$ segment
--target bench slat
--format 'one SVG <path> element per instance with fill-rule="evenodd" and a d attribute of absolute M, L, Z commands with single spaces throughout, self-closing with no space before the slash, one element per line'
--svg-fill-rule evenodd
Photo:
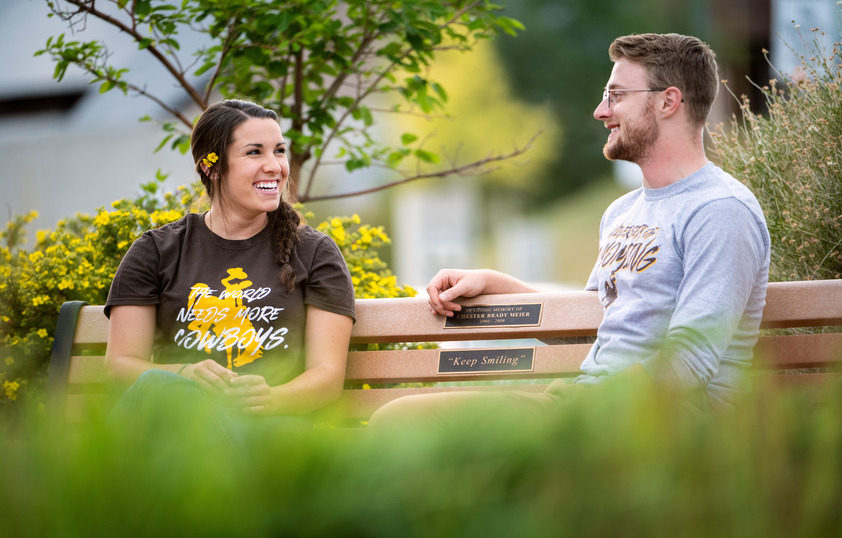
<path fill-rule="evenodd" d="M 783 328 L 829 326 L 842 325 L 842 279 L 838 280 L 825 280 L 782 282 L 770 283 L 768 287 L 766 305 L 763 312 L 762 328 Z"/>
<path fill-rule="evenodd" d="M 571 344 L 554 346 L 536 346 L 533 370 L 524 372 L 468 373 L 437 373 L 440 349 L 349 352 L 346 380 L 351 383 L 393 383 L 407 380 L 423 382 L 457 381 L 483 379 L 518 379 L 578 374 L 580 366 L 590 348 L 590 344 Z"/>
<path fill-rule="evenodd" d="M 763 388 L 777 388 L 806 389 L 813 390 L 831 384 L 836 384 L 842 391 L 842 375 L 838 372 L 831 372 L 829 373 L 797 373 L 763 376 L 759 376 L 753 380 L 753 385 Z"/>
<path fill-rule="evenodd" d="M 102 305 L 90 305 L 82 308 L 79 314 L 74 341 L 75 345 L 81 347 L 97 347 L 101 346 L 103 350 L 108 338 L 109 321 L 104 314 L 104 309 Z"/>
<path fill-rule="evenodd" d="M 541 327 L 445 328 L 445 318 L 431 313 L 426 298 L 362 299 L 357 301 L 357 320 L 352 333 L 352 343 L 383 343 L 527 338 L 582 336 L 593 336 L 602 318 L 602 309 L 595 292 L 578 291 L 542 294 L 523 294 L 491 295 L 464 300 L 463 305 L 505 304 L 509 305 L 543 303 Z"/>
<path fill-rule="evenodd" d="M 106 383 L 104 356 L 100 355 L 86 356 L 77 356 L 73 355 L 71 359 L 67 382 L 69 386 L 78 385 L 87 385 L 97 383 Z"/>
<path fill-rule="evenodd" d="M 757 368 L 766 369 L 783 369 L 816 368 L 842 365 L 842 333 L 827 333 L 825 334 L 812 334 L 761 336 L 755 349 L 755 364 Z"/>

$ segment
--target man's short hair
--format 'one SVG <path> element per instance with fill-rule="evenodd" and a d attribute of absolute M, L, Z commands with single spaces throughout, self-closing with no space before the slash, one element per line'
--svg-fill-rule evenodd
<path fill-rule="evenodd" d="M 719 85 L 717 64 L 714 53 L 707 44 L 695 37 L 676 34 L 653 34 L 649 33 L 624 36 L 618 38 L 609 46 L 609 57 L 614 62 L 622 58 L 641 65 L 645 68 L 651 88 L 665 88 L 674 86 L 681 90 L 687 108 L 690 121 L 700 127 L 704 126 L 717 94 Z"/>

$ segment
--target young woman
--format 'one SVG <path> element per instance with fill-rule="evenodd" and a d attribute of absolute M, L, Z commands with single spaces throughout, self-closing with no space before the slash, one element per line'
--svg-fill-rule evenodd
<path fill-rule="evenodd" d="M 136 407 L 173 390 L 207 396 L 233 415 L 302 415 L 335 401 L 342 391 L 347 350 L 354 316 L 354 295 L 350 275 L 338 247 L 329 237 L 301 223 L 300 216 L 282 196 L 290 174 L 285 142 L 275 113 L 252 103 L 227 99 L 208 108 L 195 125 L 191 138 L 193 160 L 212 204 L 204 214 L 189 214 L 180 220 L 143 234 L 129 249 L 114 278 L 104 312 L 112 320 L 105 359 L 111 380 L 130 386 L 118 406 Z"/>

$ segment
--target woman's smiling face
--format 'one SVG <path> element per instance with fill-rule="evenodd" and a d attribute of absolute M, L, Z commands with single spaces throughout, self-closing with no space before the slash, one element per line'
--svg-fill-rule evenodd
<path fill-rule="evenodd" d="M 286 154 L 286 145 L 279 125 L 275 120 L 264 118 L 250 118 L 234 129 L 227 153 L 227 171 L 220 185 L 221 202 L 225 212 L 231 212 L 246 220 L 259 217 L 263 214 L 276 210 L 279 206 L 282 192 L 289 175 L 289 164 Z"/>

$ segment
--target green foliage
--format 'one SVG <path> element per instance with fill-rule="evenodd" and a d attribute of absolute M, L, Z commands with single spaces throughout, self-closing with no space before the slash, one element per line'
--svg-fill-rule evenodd
<path fill-rule="evenodd" d="M 331 160 L 351 171 L 377 166 L 389 167 L 403 177 L 394 184 L 431 175 L 422 167 L 440 163 L 438 155 L 423 147 L 423 139 L 411 134 L 393 141 L 377 140 L 373 127 L 377 113 L 438 114 L 446 112 L 447 92 L 430 74 L 430 64 L 439 50 L 469 51 L 479 42 L 501 34 L 514 35 L 524 27 L 515 20 L 501 15 L 501 7 L 488 0 L 409 0 L 397 3 L 389 0 L 196 0 L 183 2 L 107 0 L 46 0 L 52 15 L 61 18 L 73 29 L 75 38 L 90 24 L 114 27 L 144 54 L 148 54 L 196 106 L 204 110 L 215 91 L 226 97 L 246 98 L 278 111 L 289 124 L 285 129 L 292 168 L 300 173 L 292 194 L 303 203 L 316 198 L 313 188 L 317 169 Z M 127 94 L 147 96 L 163 107 L 183 129 L 192 127 L 192 120 L 170 106 L 124 67 L 112 65 L 108 46 L 102 41 L 69 39 L 63 34 L 49 38 L 37 55 L 48 54 L 55 62 L 54 78 L 61 80 L 71 64 L 90 74 L 102 93 L 117 89 Z M 186 152 L 186 134 L 177 132 L 175 122 L 167 121 L 163 143 Z M 182 49 L 182 45 L 194 42 L 198 34 L 203 45 Z M 454 172 L 455 168 L 438 171 L 439 176 Z M 488 163 L 477 163 L 473 168 L 480 170 Z"/>
<path fill-rule="evenodd" d="M 172 536 L 451 537 L 580 537 L 643 536 L 651 538 L 738 536 L 744 538 L 835 536 L 842 534 L 840 464 L 842 424 L 838 416 L 842 395 L 838 383 L 813 392 L 827 398 L 810 402 L 804 394 L 782 390 L 764 397 L 755 394 L 730 414 L 701 416 L 681 412 L 682 406 L 630 388 L 619 388 L 607 398 L 572 400 L 554 414 L 540 417 L 509 416 L 503 408 L 477 413 L 454 408 L 454 427 L 350 431 L 325 429 L 298 431 L 274 422 L 244 424 L 248 452 L 217 441 L 199 412 L 183 413 L 184 406 L 152 407 L 147 419 L 105 427 L 93 420 L 63 430 L 43 415 L 26 421 L 16 442 L 0 441 L 0 503 L 4 508 L 3 534 L 18 537 L 144 536 L 161 532 Z"/>
<path fill-rule="evenodd" d="M 804 280 L 842 277 L 842 72 L 838 46 L 832 53 L 821 49 L 818 41 L 813 41 L 813 57 L 801 58 L 803 67 L 792 74 L 780 74 L 780 80 L 773 80 L 761 88 L 768 111 L 765 115 L 755 114 L 749 108 L 748 97 L 742 96 L 740 116 L 733 116 L 728 127 L 721 125 L 711 134 L 714 142 L 714 154 L 725 168 L 748 185 L 755 193 L 764 209 L 772 240 L 771 280 Z"/>
<path fill-rule="evenodd" d="M 59 222 L 53 231 L 38 231 L 35 246 L 26 249 L 24 226 L 38 216 L 35 212 L 14 218 L 0 234 L 0 384 L 0 405 L 12 402 L 27 393 L 41 399 L 59 308 L 64 301 L 81 300 L 93 304 L 104 304 L 112 278 L 124 254 L 133 241 L 145 231 L 177 220 L 185 214 L 202 208 L 202 187 L 198 182 L 188 187 L 180 187 L 176 193 L 159 193 L 163 176 L 143 186 L 144 193 L 135 199 L 114 201 L 112 209 L 100 208 L 94 216 L 82 215 Z M 407 286 L 400 286 L 375 249 L 390 241 L 382 229 L 360 224 L 359 216 L 333 218 L 318 226 L 337 240 L 353 275 L 359 297 L 402 297 L 415 295 L 415 291 Z"/>

